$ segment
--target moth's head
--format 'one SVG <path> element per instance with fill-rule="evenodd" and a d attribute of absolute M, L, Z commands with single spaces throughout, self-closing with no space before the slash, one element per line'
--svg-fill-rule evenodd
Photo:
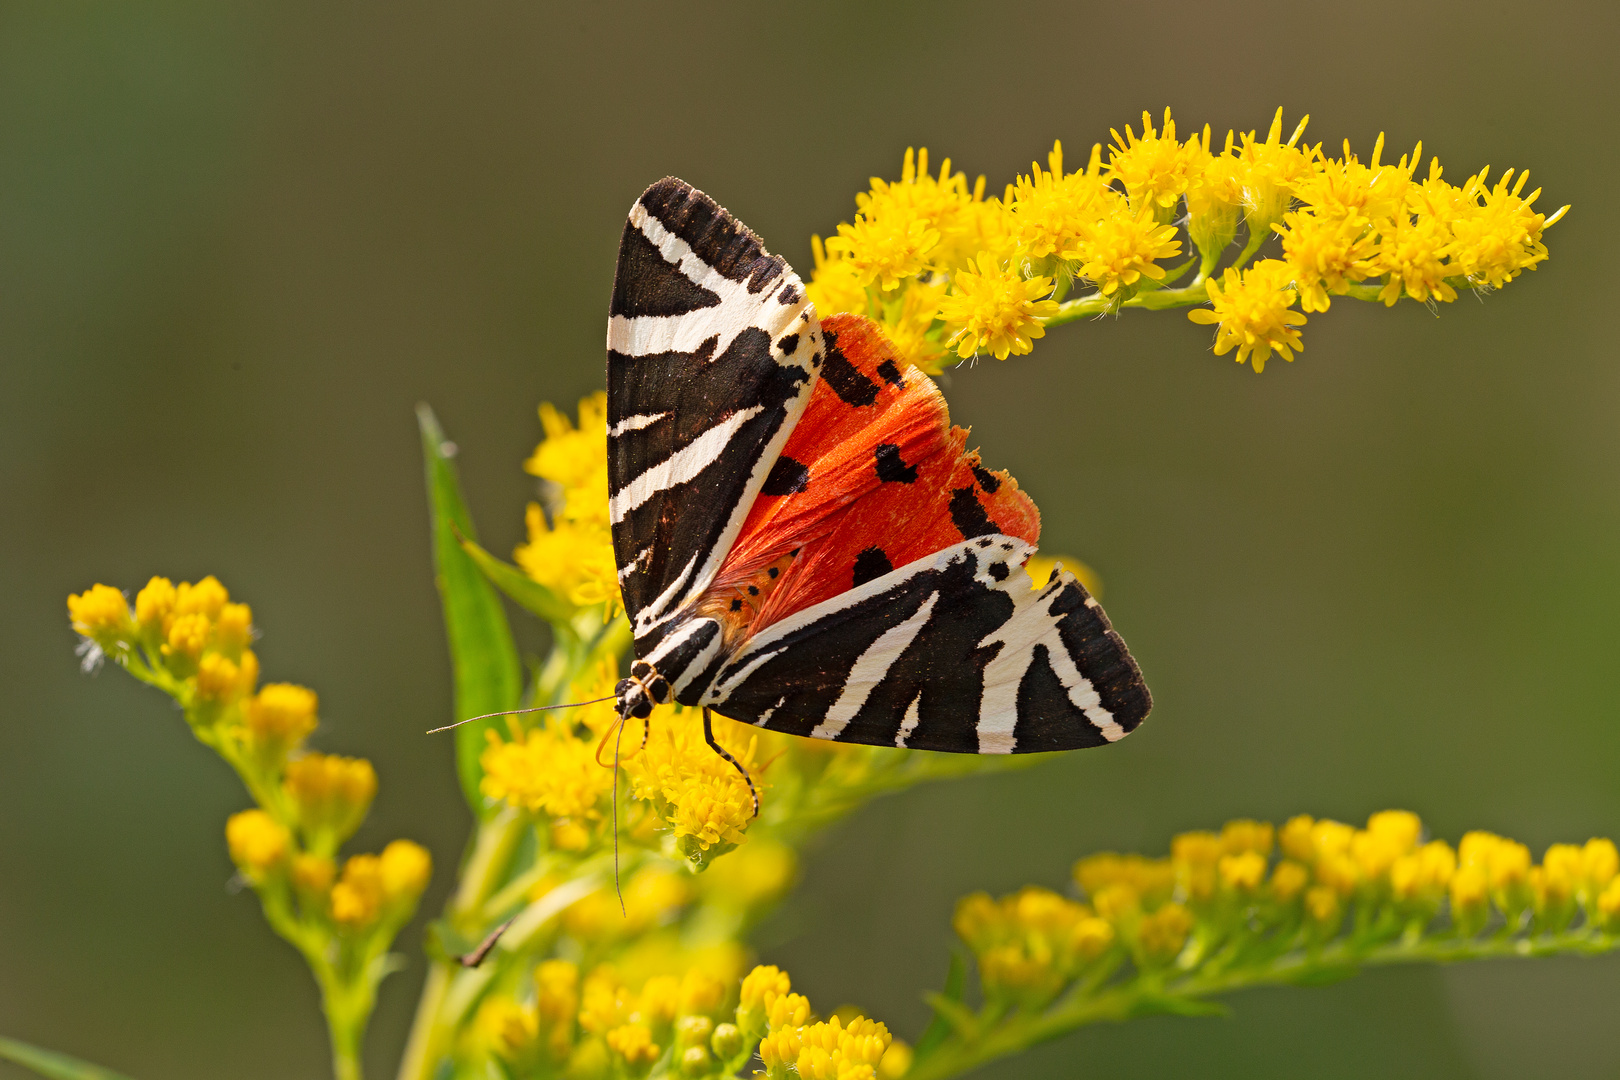
<path fill-rule="evenodd" d="M 667 680 L 645 661 L 637 660 L 632 666 L 630 677 L 620 681 L 615 688 L 616 708 L 621 718 L 643 720 L 649 717 L 653 706 L 670 700 L 670 688 Z"/>

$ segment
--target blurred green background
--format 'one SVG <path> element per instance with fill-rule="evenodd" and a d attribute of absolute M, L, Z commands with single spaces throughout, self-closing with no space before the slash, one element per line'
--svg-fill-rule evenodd
<path fill-rule="evenodd" d="M 1620 432 L 1612 305 L 1601 267 L 1618 234 L 1612 3 L 1105 4 L 88 4 L 57 1 L 0 5 L 0 801 L 0 1030 L 151 1078 L 320 1076 L 328 1061 L 312 983 L 292 950 L 269 935 L 250 895 L 232 895 L 221 825 L 246 797 L 162 698 L 114 672 L 80 676 L 62 599 L 87 585 L 217 575 L 256 612 L 266 676 L 319 689 L 323 748 L 375 758 L 383 787 L 361 846 L 409 834 L 452 868 L 467 826 L 443 739 L 420 734 L 447 717 L 449 686 L 432 583 L 412 405 L 430 401 L 459 445 L 468 491 L 490 548 L 507 552 L 519 538 L 539 399 L 568 403 L 601 385 L 606 300 L 622 216 L 645 184 L 673 172 L 714 194 L 807 274 L 810 236 L 852 215 L 854 193 L 919 144 L 1000 186 L 1063 137 L 1073 160 L 1146 109 L 1174 108 L 1180 127 L 1265 128 L 1277 104 L 1335 152 L 1345 136 L 1364 157 L 1381 129 L 1397 155 L 1421 137 L 1456 182 L 1481 166 L 1532 166 L 1545 211 L 1576 204 L 1548 237 L 1554 258 L 1498 296 L 1390 310 L 1343 300 L 1307 326 L 1304 356 L 1259 375 L 1210 354 L 1211 333 L 1177 312 L 1139 313 L 1055 330 L 1030 357 L 954 371 L 945 381 L 956 418 L 1040 500 L 1047 550 L 1078 553 L 1103 575 L 1108 609 L 1140 658 L 1157 697 L 1154 718 L 1129 742 L 1011 775 L 925 789 L 869 807 L 816 848 L 802 892 L 759 941 L 823 1007 L 854 1000 L 914 1038 L 926 1016 L 918 994 L 943 978 L 952 901 L 965 890 L 1062 883 L 1075 856 L 1102 847 L 1163 851 L 1174 830 L 1305 811 L 1357 821 L 1388 805 L 1415 809 L 1441 837 L 1487 826 L 1532 845 L 1620 832 Z M 1619 1071 L 1620 958 L 1377 972 L 1331 987 L 1239 994 L 1232 1019 L 1157 1019 L 1083 1032 L 986 1072 L 987 1077 L 1599 1077 Z M 411 966 L 386 984 L 370 1044 L 373 1075 L 391 1072 L 423 968 L 410 930 Z"/>

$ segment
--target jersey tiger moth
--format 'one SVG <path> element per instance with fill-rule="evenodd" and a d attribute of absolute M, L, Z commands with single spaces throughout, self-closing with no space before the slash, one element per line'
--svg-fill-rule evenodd
<path fill-rule="evenodd" d="M 1137 665 L 1097 603 L 1072 574 L 1058 570 L 1037 590 L 1020 570 L 1039 539 L 1039 511 L 1009 475 L 983 468 L 931 379 L 901 359 L 873 321 L 846 313 L 820 320 L 794 271 L 721 206 L 683 181 L 666 177 L 636 200 L 623 233 L 606 336 L 610 521 L 620 584 L 638 656 L 616 693 L 619 716 L 646 719 L 653 705 L 671 701 L 702 708 L 709 745 L 730 759 L 712 738 L 709 709 L 742 722 L 801 736 L 960 753 L 1016 753 L 1066 750 L 1117 741 L 1141 723 L 1152 702 Z"/>

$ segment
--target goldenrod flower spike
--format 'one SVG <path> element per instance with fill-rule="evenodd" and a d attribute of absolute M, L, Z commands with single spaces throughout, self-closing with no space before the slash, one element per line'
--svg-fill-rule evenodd
<path fill-rule="evenodd" d="M 879 321 L 904 357 L 927 371 L 982 353 L 1004 358 L 1028 353 L 1047 327 L 1125 308 L 1159 309 L 1213 303 L 1215 310 L 1191 313 L 1195 321 L 1218 325 L 1215 352 L 1233 351 L 1260 371 L 1273 352 L 1290 359 L 1301 347 L 1302 313 L 1327 312 L 1335 296 L 1360 300 L 1450 302 L 1464 289 L 1497 289 L 1547 259 L 1543 231 L 1565 214 L 1539 215 L 1523 174 L 1507 173 L 1493 184 L 1483 169 L 1458 187 L 1446 182 L 1432 157 L 1424 180 L 1417 179 L 1423 144 L 1389 164 L 1381 134 L 1365 163 L 1345 144 L 1339 159 L 1303 141 L 1308 115 L 1284 138 L 1283 110 L 1278 108 L 1265 135 L 1228 133 L 1217 152 L 1209 125 L 1182 141 L 1168 109 L 1159 125 L 1145 112 L 1141 128 L 1110 129 L 1107 165 L 1095 143 L 1085 169 L 1067 173 L 1061 141 L 993 199 L 946 164 L 936 179 L 928 173 L 926 152 L 907 152 L 897 183 L 874 177 L 871 189 L 857 196 L 858 214 L 825 243 L 813 237 L 814 269 L 807 291 L 820 312 L 856 311 Z M 1233 251 L 1241 220 L 1248 235 L 1240 250 Z M 1174 265 L 1190 244 L 1196 257 Z M 1190 283 L 1178 278 L 1197 265 Z"/>
<path fill-rule="evenodd" d="M 1362 828 L 1300 814 L 1277 829 L 1265 822 L 1230 821 L 1218 832 L 1187 832 L 1173 838 L 1168 858 L 1100 853 L 1081 859 L 1074 868 L 1080 899 L 1032 887 L 998 900 L 980 892 L 961 900 L 954 928 L 975 957 L 984 1004 L 976 1013 L 955 1000 L 935 1003 L 955 1032 L 912 1065 L 911 1080 L 944 1078 L 1085 1023 L 1155 1011 L 1194 1012 L 1211 996 L 1251 985 L 1289 983 L 1362 965 L 1561 953 L 1605 952 L 1620 948 L 1620 855 L 1608 839 L 1550 846 L 1536 865 L 1525 846 L 1491 833 L 1470 832 L 1455 849 L 1441 839 L 1425 839 L 1422 821 L 1406 810 L 1374 813 Z"/>

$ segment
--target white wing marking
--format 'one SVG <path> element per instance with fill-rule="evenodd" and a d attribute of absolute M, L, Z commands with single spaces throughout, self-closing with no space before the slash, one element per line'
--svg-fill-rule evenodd
<path fill-rule="evenodd" d="M 834 740 L 860 710 L 872 690 L 883 678 L 891 666 L 926 624 L 940 596 L 936 590 L 912 616 L 883 632 L 857 659 L 845 681 L 839 697 L 810 735 L 814 737 Z"/>
<path fill-rule="evenodd" d="M 694 478 L 718 458 L 737 431 L 750 419 L 763 411 L 763 406 L 756 405 L 736 412 L 660 462 L 647 468 L 610 499 L 610 522 L 619 524 L 628 513 L 659 493 Z"/>

